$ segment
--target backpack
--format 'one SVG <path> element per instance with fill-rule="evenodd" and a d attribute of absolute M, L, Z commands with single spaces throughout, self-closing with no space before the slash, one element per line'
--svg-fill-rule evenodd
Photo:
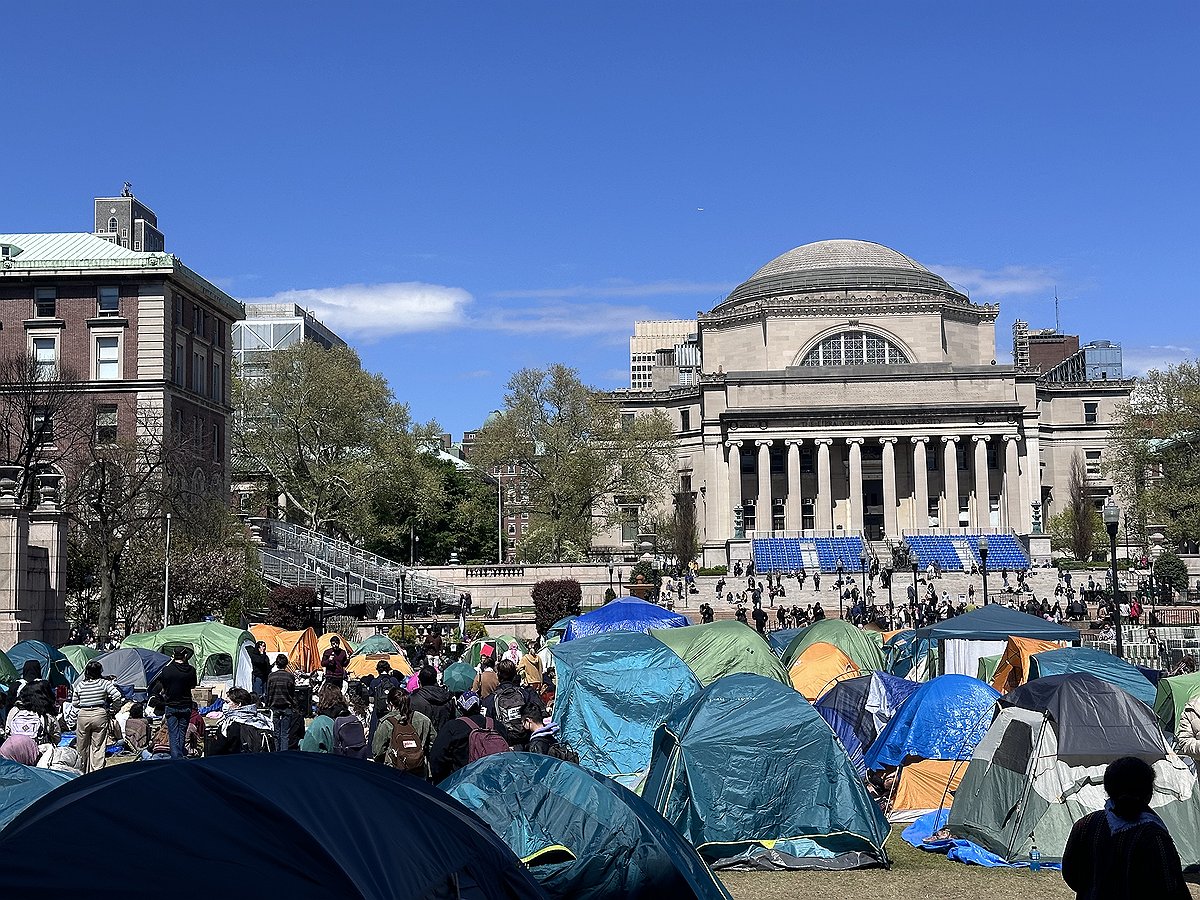
<path fill-rule="evenodd" d="M 389 674 L 376 678 L 372 687 L 372 692 L 374 700 L 374 711 L 377 719 L 382 719 L 387 713 L 387 695 L 393 689 L 400 686 L 400 681 L 393 675 Z"/>
<path fill-rule="evenodd" d="M 9 735 L 23 735 L 37 743 L 43 728 L 43 720 L 41 716 L 31 710 L 19 709 L 14 713 L 9 725 Z"/>
<path fill-rule="evenodd" d="M 493 693 L 493 699 L 497 728 L 500 734 L 506 737 L 509 744 L 514 745 L 521 742 L 524 730 L 521 710 L 527 701 L 525 692 L 515 685 L 506 683 L 499 686 Z"/>
<path fill-rule="evenodd" d="M 494 721 L 490 718 L 485 718 L 486 726 L 482 728 L 468 717 L 463 717 L 470 730 L 468 738 L 468 762 L 474 762 L 482 758 L 502 752 L 507 752 L 511 749 L 508 743 L 495 729 Z"/>
<path fill-rule="evenodd" d="M 559 741 L 555 741 L 550 744 L 546 755 L 575 764 L 579 764 L 579 757 L 577 752 L 572 749 L 569 745 Z"/>
<path fill-rule="evenodd" d="M 368 754 L 367 749 L 367 737 L 361 721 L 354 715 L 338 717 L 334 724 L 334 754 L 360 759 L 366 759 Z"/>
<path fill-rule="evenodd" d="M 425 753 L 423 743 L 411 721 L 401 723 L 396 715 L 390 715 L 392 730 L 390 740 L 385 759 L 386 764 L 406 772 L 423 772 L 425 767 Z"/>

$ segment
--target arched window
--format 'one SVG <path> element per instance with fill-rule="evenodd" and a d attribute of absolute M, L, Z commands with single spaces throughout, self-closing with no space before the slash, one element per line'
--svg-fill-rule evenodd
<path fill-rule="evenodd" d="M 911 363 L 905 353 L 893 343 L 885 338 L 869 332 L 849 330 L 824 338 L 806 354 L 801 363 L 802 366 L 890 365 L 898 365 Z"/>
<path fill-rule="evenodd" d="M 111 217 L 109 220 L 109 227 L 108 229 L 110 233 L 116 233 L 118 229 L 118 221 L 116 217 Z"/>

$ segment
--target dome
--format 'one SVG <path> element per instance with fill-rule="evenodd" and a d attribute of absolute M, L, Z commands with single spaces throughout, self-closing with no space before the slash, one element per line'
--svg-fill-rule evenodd
<path fill-rule="evenodd" d="M 770 261 L 734 290 L 717 309 L 725 309 L 743 302 L 783 294 L 856 290 L 871 291 L 890 290 L 908 293 L 927 293 L 961 295 L 944 280 L 913 259 L 893 249 L 877 243 L 859 240 L 838 239 L 814 242 L 794 248 Z"/>

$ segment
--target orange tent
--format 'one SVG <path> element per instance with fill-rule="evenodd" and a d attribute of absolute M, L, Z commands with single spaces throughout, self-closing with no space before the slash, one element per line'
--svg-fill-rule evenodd
<path fill-rule="evenodd" d="M 413 675 L 413 670 L 405 658 L 399 654 L 364 654 L 351 657 L 346 671 L 350 676 L 358 678 L 377 674 L 377 663 L 381 660 L 388 660 L 393 670 L 407 677 Z"/>
<path fill-rule="evenodd" d="M 915 759 L 902 765 L 897 774 L 897 779 L 889 817 L 889 821 L 905 821 L 916 817 L 912 814 L 941 808 L 949 808 L 953 801 L 953 792 L 957 789 L 968 766 L 968 760 L 951 760 Z"/>
<path fill-rule="evenodd" d="M 266 624 L 252 624 L 249 629 L 256 641 L 261 641 L 267 644 L 267 652 L 278 652 L 277 636 L 283 629 Z"/>
<path fill-rule="evenodd" d="M 1028 681 L 1030 670 L 1030 656 L 1040 652 L 1057 649 L 1064 646 L 1063 642 L 1032 639 L 1016 636 L 1010 636 L 1005 650 L 998 665 L 992 681 L 992 686 L 1003 695 Z"/>
<path fill-rule="evenodd" d="M 264 624 L 251 625 L 250 630 L 255 639 L 265 643 L 269 654 L 283 653 L 289 657 L 289 668 L 306 673 L 313 672 L 320 668 L 320 654 L 315 633 L 311 627 L 300 631 L 286 631 L 277 627 Z"/>
<path fill-rule="evenodd" d="M 355 645 L 344 636 L 331 631 L 330 633 L 321 634 L 317 639 L 318 660 L 331 645 L 329 640 L 335 636 L 339 638 L 342 646 L 350 656 L 354 653 Z"/>
<path fill-rule="evenodd" d="M 818 642 L 809 646 L 796 658 L 789 671 L 789 678 L 793 688 L 811 702 L 818 698 L 842 678 L 851 677 L 861 674 L 857 665 L 838 647 L 830 643 Z"/>

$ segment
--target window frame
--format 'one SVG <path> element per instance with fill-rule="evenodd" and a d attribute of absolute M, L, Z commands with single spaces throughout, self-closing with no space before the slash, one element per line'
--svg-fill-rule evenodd
<path fill-rule="evenodd" d="M 35 288 L 33 302 L 33 319 L 57 319 L 57 287 L 39 286 Z M 49 302 L 50 313 L 43 312 L 43 304 Z"/>
<path fill-rule="evenodd" d="M 120 312 L 120 297 L 119 286 L 113 285 L 100 285 L 97 289 L 97 316 L 102 317 L 112 317 L 119 316 Z M 105 296 L 106 292 L 112 292 L 112 296 L 115 301 L 111 308 L 105 308 Z"/>
<path fill-rule="evenodd" d="M 59 338 L 58 334 L 38 333 L 30 333 L 29 338 L 29 351 L 33 355 L 35 363 L 35 376 L 38 381 L 49 380 L 57 376 L 59 369 Z M 38 342 L 49 342 L 52 349 L 52 360 L 48 363 L 38 358 Z"/>
<path fill-rule="evenodd" d="M 113 333 L 101 332 L 92 334 L 92 380 L 101 381 L 118 381 L 123 379 L 122 354 L 122 341 L 120 333 Z M 113 360 L 101 360 L 101 342 L 107 344 L 112 341 Z M 112 375 L 103 374 L 103 366 L 112 365 Z"/>
<path fill-rule="evenodd" d="M 110 446 L 117 443 L 119 436 L 119 406 L 115 403 L 97 403 L 94 410 L 93 425 L 93 438 L 97 446 Z M 112 422 L 101 422 L 102 414 L 106 415 L 111 413 Z M 106 434 L 111 428 L 111 438 Z"/>

